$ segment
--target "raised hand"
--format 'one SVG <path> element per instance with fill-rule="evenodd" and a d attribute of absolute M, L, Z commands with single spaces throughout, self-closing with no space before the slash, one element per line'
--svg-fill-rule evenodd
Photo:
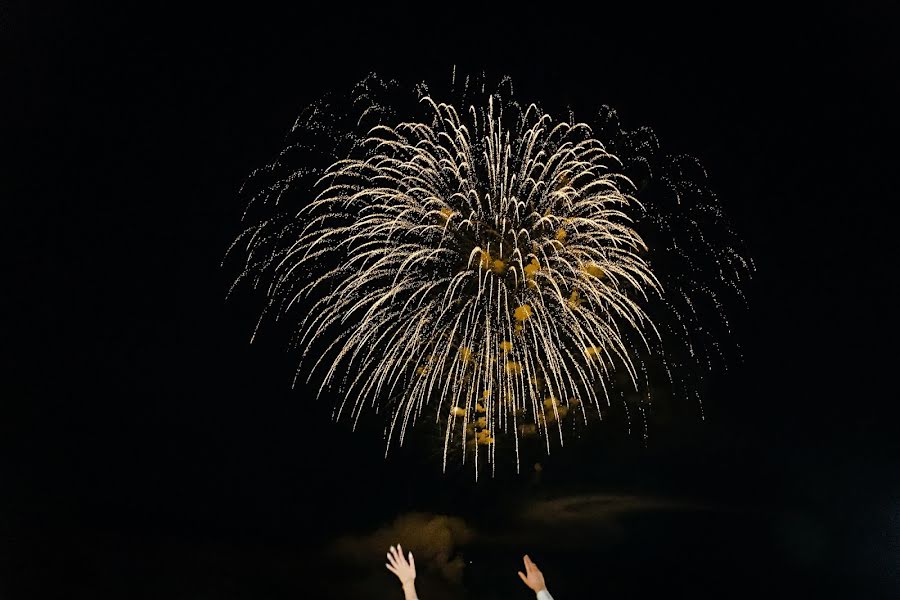
<path fill-rule="evenodd" d="M 400 579 L 402 585 L 406 586 L 413 583 L 416 577 L 415 561 L 411 552 L 408 553 L 408 560 L 403 554 L 402 548 L 399 544 L 396 546 L 391 546 L 387 555 L 388 562 L 385 566 Z"/>
<path fill-rule="evenodd" d="M 546 590 L 546 586 L 543 575 L 541 571 L 528 555 L 524 555 L 525 573 L 520 572 L 519 570 L 518 575 L 526 585 L 536 593 Z"/>

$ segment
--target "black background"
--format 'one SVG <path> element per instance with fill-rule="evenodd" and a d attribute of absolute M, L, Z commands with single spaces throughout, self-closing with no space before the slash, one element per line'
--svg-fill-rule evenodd
<path fill-rule="evenodd" d="M 288 12 L 215 7 L 208 10 L 43 7 L 22 2 L 1 8 L 4 229 L 9 352 L 0 402 L 0 596 L 5 597 L 285 598 L 312 595 L 334 597 L 345 566 L 319 554 L 337 536 L 370 531 L 409 511 L 459 515 L 480 532 L 465 551 L 470 559 L 460 592 L 474 598 L 528 597 L 514 573 L 524 550 L 540 560 L 559 600 L 624 594 L 708 597 L 897 597 L 900 515 L 894 331 L 894 211 L 897 198 L 898 49 L 888 12 L 860 7 L 792 14 L 756 5 L 707 12 L 653 7 L 580 13 L 565 4 L 503 10 L 455 5 L 301 8 Z M 226 247 L 240 230 L 238 188 L 248 173 L 274 156 L 300 108 L 326 91 L 344 91 L 371 71 L 407 82 L 447 78 L 454 63 L 459 71 L 513 76 L 519 96 L 587 112 L 604 103 L 615 106 L 626 126 L 653 126 L 667 150 L 697 155 L 759 268 L 748 292 L 752 308 L 740 318 L 744 361 L 710 382 L 702 422 L 694 405 L 653 426 L 648 444 L 616 433 L 550 455 L 542 472 L 473 481 L 469 471 L 442 475 L 433 455 L 408 446 L 384 460 L 378 427 L 332 423 L 330 400 L 316 402 L 305 388 L 290 389 L 294 360 L 274 327 L 252 346 L 247 342 L 263 299 L 249 292 L 224 300 L 235 266 L 219 267 Z M 623 493 L 676 500 L 716 510 L 675 513 L 633 511 L 618 542 L 568 549 L 553 537 L 552 515 L 527 548 L 498 548 L 485 541 L 515 522 L 510 515 L 543 497 Z M 388 574 L 380 585 L 401 596 Z"/>

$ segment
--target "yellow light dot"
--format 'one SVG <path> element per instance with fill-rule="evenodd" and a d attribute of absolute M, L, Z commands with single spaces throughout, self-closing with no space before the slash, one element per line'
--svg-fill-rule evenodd
<path fill-rule="evenodd" d="M 459 349 L 459 357 L 462 362 L 469 362 L 471 358 L 472 352 L 470 348 L 464 346 Z"/>
<path fill-rule="evenodd" d="M 540 265 L 536 258 L 532 258 L 531 262 L 529 264 L 525 265 L 523 269 L 527 279 L 533 278 L 536 272 L 540 270 Z"/>
<path fill-rule="evenodd" d="M 556 231 L 555 238 L 558 241 L 563 241 L 567 236 L 567 232 L 562 228 L 561 228 Z"/>
<path fill-rule="evenodd" d="M 524 321 L 528 319 L 532 314 L 532 310 L 530 306 L 526 304 L 527 305 L 522 305 L 516 308 L 514 312 L 514 318 L 518 321 Z"/>
<path fill-rule="evenodd" d="M 501 274 L 506 270 L 506 264 L 502 259 L 498 259 L 493 261 L 492 266 L 492 271 L 498 274 Z"/>
<path fill-rule="evenodd" d="M 600 266 L 593 263 L 586 263 L 582 269 L 587 274 L 601 279 L 605 277 L 605 272 Z"/>
<path fill-rule="evenodd" d="M 512 350 L 513 346 L 512 342 L 503 340 L 499 345 L 501 350 L 505 353 L 506 353 Z"/>
<path fill-rule="evenodd" d="M 506 372 L 510 374 L 519 374 L 523 371 L 520 363 L 515 361 L 508 361 L 505 366 Z"/>

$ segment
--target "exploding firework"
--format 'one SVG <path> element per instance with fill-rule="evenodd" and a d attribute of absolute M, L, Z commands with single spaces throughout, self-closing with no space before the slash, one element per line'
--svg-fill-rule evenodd
<path fill-rule="evenodd" d="M 279 159 L 250 178 L 251 206 L 268 206 L 272 213 L 246 230 L 232 246 L 245 252 L 245 267 L 238 279 L 266 286 L 269 303 L 262 316 L 296 314 L 295 337 L 308 378 L 319 372 L 319 389 L 337 390 L 336 419 L 347 415 L 355 424 L 366 407 L 388 407 L 387 449 L 395 439 L 402 444 L 410 426 L 428 415 L 441 426 L 444 466 L 453 447 L 472 458 L 477 473 L 482 456 L 495 468 L 498 448 L 507 441 L 519 460 L 520 436 L 539 435 L 548 451 L 553 437 L 564 443 L 564 422 L 577 416 L 583 421 L 611 402 L 623 378 L 633 390 L 648 389 L 647 356 L 660 356 L 670 383 L 680 353 L 666 349 L 666 337 L 680 338 L 689 358 L 708 365 L 715 339 L 698 335 L 699 303 L 711 300 L 719 322 L 728 323 L 719 293 L 701 279 L 704 264 L 713 264 L 723 285 L 740 295 L 740 279 L 751 268 L 731 241 L 718 243 L 715 232 L 728 231 L 720 210 L 696 177 L 684 176 L 683 159 L 660 158 L 652 131 L 622 132 L 610 111 L 595 125 L 554 117 L 535 106 L 515 103 L 508 79 L 492 93 L 475 94 L 467 78 L 456 103 L 439 102 L 420 84 L 410 119 L 375 96 L 386 85 L 373 77 L 357 86 L 350 109 L 338 114 L 329 99 L 311 106 L 294 127 L 294 137 Z M 286 197 L 307 195 L 296 211 L 282 210 Z M 641 196 L 654 180 L 657 187 Z"/>

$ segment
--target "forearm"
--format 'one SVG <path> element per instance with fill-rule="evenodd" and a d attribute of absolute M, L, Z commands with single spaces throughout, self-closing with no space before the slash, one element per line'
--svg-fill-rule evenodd
<path fill-rule="evenodd" d="M 416 589 L 413 581 L 403 584 L 403 588 L 405 600 L 418 600 Z"/>

